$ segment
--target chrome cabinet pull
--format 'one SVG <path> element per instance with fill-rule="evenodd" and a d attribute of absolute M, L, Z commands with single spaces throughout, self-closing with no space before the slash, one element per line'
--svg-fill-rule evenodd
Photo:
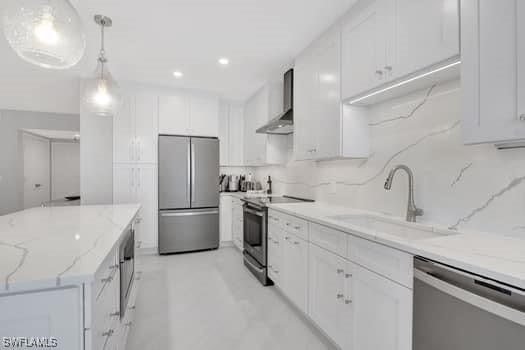
<path fill-rule="evenodd" d="M 110 337 L 114 334 L 114 330 L 113 329 L 109 329 L 108 331 L 102 333 L 102 336 L 106 337 Z"/>
<path fill-rule="evenodd" d="M 352 277 L 352 274 L 347 274 L 349 273 L 345 274 L 345 278 L 349 278 Z"/>
<path fill-rule="evenodd" d="M 114 312 L 109 315 L 111 317 L 115 317 L 120 316 L 120 311 L 118 310 Z"/>
<path fill-rule="evenodd" d="M 344 296 L 343 294 L 337 294 L 336 298 L 337 296 L 337 299 L 341 299 L 345 297 Z"/>
<path fill-rule="evenodd" d="M 347 305 L 352 303 L 352 300 L 348 299 L 345 299 L 345 304 L 347 304 Z"/>
<path fill-rule="evenodd" d="M 119 268 L 119 264 L 113 264 L 115 265 L 111 265 L 107 268 L 111 270 L 117 269 Z"/>
<path fill-rule="evenodd" d="M 101 282 L 104 283 L 110 283 L 113 279 L 114 278 L 110 276 L 110 277 L 105 278 L 101 279 Z"/>
<path fill-rule="evenodd" d="M 338 269 L 336 270 L 337 274 L 341 274 L 345 272 L 344 271 L 343 269 Z"/>
<path fill-rule="evenodd" d="M 294 240 L 294 245 L 299 245 L 300 243 L 301 242 L 295 241 Z"/>
<path fill-rule="evenodd" d="M 393 67 L 388 65 L 384 67 L 385 70 L 389 72 L 391 72 L 393 68 L 391 68 Z"/>
<path fill-rule="evenodd" d="M 126 323 L 125 322 L 125 326 L 129 327 L 134 323 L 131 321 Z"/>

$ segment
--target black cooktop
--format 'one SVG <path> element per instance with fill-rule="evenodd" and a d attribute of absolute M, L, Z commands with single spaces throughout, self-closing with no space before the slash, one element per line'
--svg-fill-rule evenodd
<path fill-rule="evenodd" d="M 271 196 L 267 197 L 244 197 L 243 200 L 260 206 L 266 206 L 266 204 L 278 204 L 287 203 L 310 202 L 314 202 L 314 200 L 295 197 L 289 196 Z"/>

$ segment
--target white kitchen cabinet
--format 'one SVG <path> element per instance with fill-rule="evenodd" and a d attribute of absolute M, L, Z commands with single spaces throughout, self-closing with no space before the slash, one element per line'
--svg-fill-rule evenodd
<path fill-rule="evenodd" d="M 462 130 L 463 142 L 467 144 L 487 143 L 504 144 L 525 140 L 525 14 L 525 4 L 520 0 L 491 1 L 487 0 L 461 0 L 461 34 L 462 56 L 461 78 L 462 98 Z"/>
<path fill-rule="evenodd" d="M 234 246 L 236 246 L 241 252 L 244 249 L 243 244 L 244 240 L 243 235 L 243 207 L 242 201 L 238 198 L 232 196 L 232 233 Z"/>
<path fill-rule="evenodd" d="M 308 301 L 307 295 L 308 287 L 308 242 L 294 235 L 284 231 L 283 236 L 282 265 L 281 269 L 282 273 L 282 278 L 280 282 L 284 293 L 302 312 L 307 313 Z"/>
<path fill-rule="evenodd" d="M 336 255 L 315 245 L 310 243 L 308 263 L 309 269 L 308 274 L 308 299 L 309 303 L 308 314 L 313 321 L 334 341 L 341 347 L 347 343 L 347 333 L 352 330 L 351 321 L 353 319 L 347 317 L 349 304 L 345 304 L 346 292 L 345 270 L 347 266 L 348 262 Z"/>
<path fill-rule="evenodd" d="M 386 33 L 384 20 L 387 16 L 384 5 L 388 0 L 378 0 L 372 2 L 368 7 L 357 14 L 343 24 L 342 31 L 342 93 L 344 98 L 351 97 L 372 89 L 384 83 L 386 78 L 383 72 L 383 68 L 386 64 Z"/>
<path fill-rule="evenodd" d="M 136 242 L 139 248 L 153 248 L 157 246 L 157 172 L 157 166 L 154 164 L 114 164 L 114 186 L 113 201 L 115 204 L 136 203 L 140 203 L 142 207 L 138 217 L 138 221 L 140 226 L 137 232 Z"/>
<path fill-rule="evenodd" d="M 159 134 L 188 135 L 190 130 L 190 104 L 188 96 L 182 93 L 177 95 L 163 96 L 159 96 Z"/>
<path fill-rule="evenodd" d="M 219 129 L 220 151 L 220 166 L 244 166 L 244 109 L 242 105 L 236 103 L 222 102 L 220 108 Z"/>
<path fill-rule="evenodd" d="M 0 329 L 1 336 L 10 337 L 54 337 L 58 341 L 56 349 L 68 350 L 83 349 L 83 330 L 82 289 L 77 287 L 67 288 L 37 292 L 15 294 L 0 296 Z"/>
<path fill-rule="evenodd" d="M 222 194 L 220 197 L 220 242 L 233 242 L 232 225 L 233 221 L 232 202 L 232 198 L 230 195 L 226 195 Z"/>
<path fill-rule="evenodd" d="M 218 137 L 219 109 L 219 101 L 217 97 L 196 95 L 184 93 L 180 93 L 167 96 L 162 94 L 159 98 L 159 134 L 182 135 L 199 136 Z"/>
<path fill-rule="evenodd" d="M 269 222 L 268 225 L 268 277 L 273 281 L 276 286 L 282 287 L 281 282 L 282 282 L 283 268 L 283 260 L 284 234 L 282 230 L 279 226 L 274 223 Z"/>
<path fill-rule="evenodd" d="M 296 160 L 317 160 L 339 158 L 360 158 L 367 157 L 369 153 L 368 122 L 364 113 L 355 113 L 341 103 L 341 27 L 337 25 L 330 29 L 318 39 L 297 58 L 295 72 L 294 121 L 295 125 L 294 146 L 294 156 Z"/>
<path fill-rule="evenodd" d="M 412 350 L 412 298 L 413 294 L 411 290 L 376 274 L 358 265 L 353 265 L 351 281 L 351 297 L 353 308 L 353 320 L 352 325 L 353 329 L 350 349 L 359 350 L 375 350 L 379 349 L 400 350 Z"/>
<path fill-rule="evenodd" d="M 158 97 L 154 94 L 128 89 L 124 95 L 121 110 L 113 117 L 113 128 L 114 140 L 113 144 L 114 154 L 114 163 L 126 163 L 130 162 L 147 163 L 157 163 L 157 157 L 158 114 Z"/>
<path fill-rule="evenodd" d="M 342 33 L 342 100 L 353 100 L 367 95 L 411 77 L 443 67 L 459 60 L 459 0 L 376 0 L 351 11 L 343 22 Z M 403 85 L 403 91 L 410 91 L 410 85 Z M 424 88 L 418 83 L 414 82 L 415 89 Z M 429 79 L 426 84 L 430 85 L 437 82 Z M 451 75 L 443 75 L 443 79 L 450 79 Z"/>

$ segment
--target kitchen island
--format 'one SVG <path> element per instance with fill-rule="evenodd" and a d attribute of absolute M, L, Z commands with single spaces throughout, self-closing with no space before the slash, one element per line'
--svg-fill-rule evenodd
<path fill-rule="evenodd" d="M 53 345 L 58 349 L 123 349 L 128 329 L 132 321 L 137 283 L 130 283 L 128 303 L 121 313 L 120 286 L 121 268 L 119 253 L 120 247 L 124 240 L 132 242 L 134 231 L 139 228 L 135 220 L 140 209 L 140 205 L 131 204 L 127 205 L 115 205 L 33 208 L 0 217 L 0 333 L 0 337 L 23 337 L 23 339 L 2 339 L 4 347 L 7 341 L 28 344 L 38 341 Z"/>

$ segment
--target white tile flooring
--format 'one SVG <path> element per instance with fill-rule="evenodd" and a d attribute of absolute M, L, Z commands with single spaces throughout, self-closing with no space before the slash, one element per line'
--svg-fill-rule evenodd
<path fill-rule="evenodd" d="M 299 349 L 303 350 L 334 349 L 332 345 L 314 328 L 272 287 L 263 287 L 249 272 L 243 265 L 241 253 L 234 248 L 223 248 L 218 250 L 205 252 L 163 256 L 140 256 L 139 269 L 144 271 L 137 298 L 137 307 L 134 325 L 129 336 L 127 350 L 169 350 L 248 349 L 252 350 L 265 349 Z"/>

